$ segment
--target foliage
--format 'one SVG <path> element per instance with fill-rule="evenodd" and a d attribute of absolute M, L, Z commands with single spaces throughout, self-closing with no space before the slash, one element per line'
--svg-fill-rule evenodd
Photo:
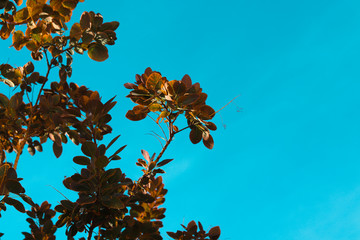
<path fill-rule="evenodd" d="M 164 133 L 165 144 L 159 154 L 150 156 L 147 151 L 142 150 L 143 159 L 139 159 L 135 164 L 142 168 L 143 175 L 137 181 L 127 177 L 120 168 L 108 168 L 109 162 L 122 159 L 119 155 L 126 146 L 109 153 L 111 147 L 120 136 L 115 137 L 108 145 L 101 143 L 105 135 L 112 132 L 110 111 L 116 104 L 113 98 L 104 103 L 98 92 L 68 81 L 72 74 L 72 62 L 75 53 L 82 54 L 86 51 L 90 58 L 96 61 L 104 61 L 109 57 L 108 46 L 113 45 L 117 39 L 115 31 L 120 24 L 116 21 L 104 22 L 102 15 L 84 11 L 79 22 L 73 24 L 69 30 L 66 24 L 70 21 L 73 11 L 81 0 L 27 0 L 23 8 L 22 0 L 0 0 L 1 38 L 6 39 L 12 37 L 12 46 L 17 50 L 28 49 L 33 60 L 46 62 L 47 70 L 45 74 L 39 74 L 31 61 L 21 67 L 14 67 L 9 64 L 0 64 L 0 80 L 14 90 L 10 99 L 0 92 L 0 215 L 10 205 L 20 212 L 27 214 L 30 232 L 23 232 L 24 239 L 55 239 L 56 229 L 66 227 L 67 239 L 74 239 L 78 232 L 85 232 L 88 239 L 162 239 L 160 234 L 165 208 L 161 207 L 165 200 L 166 191 L 161 175 L 166 172 L 161 168 L 173 160 L 161 158 L 175 135 L 189 128 L 191 142 L 195 144 L 202 140 L 205 146 L 210 149 L 215 145 L 209 130 L 216 130 L 216 125 L 210 121 L 215 115 L 215 110 L 206 104 L 207 94 L 203 93 L 198 82 L 193 84 L 189 76 L 185 75 L 182 79 L 169 81 L 158 72 L 147 68 L 144 74 L 136 76 L 136 83 L 126 83 L 125 87 L 132 90 L 128 96 L 137 105 L 126 113 L 126 117 L 131 120 L 138 121 L 150 116 Z M 31 155 L 42 151 L 42 145 L 48 140 L 52 142 L 54 155 L 58 158 L 62 155 L 63 147 L 70 140 L 75 144 L 81 146 L 82 155 L 73 157 L 74 162 L 83 168 L 63 181 L 64 186 L 78 194 L 78 198 L 73 201 L 65 198 L 53 210 L 47 200 L 38 205 L 27 195 L 16 172 L 19 160 L 25 147 Z M 167 232 L 174 239 L 218 239 L 220 235 L 219 227 L 211 228 L 207 234 L 201 225 L 191 221 L 184 231 Z M 188 125 L 180 129 L 174 124 L 180 115 L 184 115 Z M 59 80 L 50 82 L 49 75 L 54 68 L 59 72 Z M 16 155 L 14 162 L 8 162 L 7 155 L 13 151 Z M 29 98 L 29 93 L 35 92 L 37 97 L 34 101 Z M 168 131 L 167 136 L 161 124 L 165 125 Z M 30 206 L 31 210 L 26 210 L 24 203 Z M 157 119 L 152 118 L 150 114 L 157 114 Z M 40 86 L 39 90 L 35 91 L 36 84 Z M 53 220 L 58 212 L 57 221 Z"/>

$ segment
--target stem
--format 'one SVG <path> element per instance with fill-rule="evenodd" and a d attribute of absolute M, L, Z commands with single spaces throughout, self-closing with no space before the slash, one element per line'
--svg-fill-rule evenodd
<path fill-rule="evenodd" d="M 155 161 L 156 162 L 158 162 L 161 158 L 164 153 L 172 141 L 175 134 L 173 131 L 173 122 L 169 121 L 169 139 L 167 140 L 165 145 L 159 154 Z"/>
<path fill-rule="evenodd" d="M 93 233 L 94 227 L 91 225 L 89 228 L 88 236 L 87 240 L 91 240 L 92 235 Z"/>
<path fill-rule="evenodd" d="M 48 68 L 47 72 L 45 77 L 46 79 L 42 85 L 39 91 L 39 93 L 35 103 L 35 107 L 38 103 L 41 95 L 41 93 L 44 87 L 48 80 L 48 76 L 49 76 L 52 64 L 50 63 L 48 57 L 47 52 L 45 49 L 44 52 L 45 55 Z"/>
<path fill-rule="evenodd" d="M 22 140 L 17 150 L 16 159 L 15 157 L 14 165 L 14 169 L 16 170 L 20 156 L 21 155 L 26 142 L 27 141 L 28 133 L 29 130 L 27 130 L 27 131 L 24 138 Z"/>

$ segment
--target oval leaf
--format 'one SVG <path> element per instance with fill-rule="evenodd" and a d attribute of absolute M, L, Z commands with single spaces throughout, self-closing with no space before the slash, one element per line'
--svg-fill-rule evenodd
<path fill-rule="evenodd" d="M 84 156 L 77 156 L 73 158 L 73 160 L 76 164 L 83 165 L 89 165 L 90 163 L 90 159 Z"/>
<path fill-rule="evenodd" d="M 82 152 L 86 155 L 90 157 L 95 156 L 97 147 L 95 143 L 88 141 L 84 143 L 83 144 L 81 147 Z"/>
<path fill-rule="evenodd" d="M 99 62 L 105 61 L 109 56 L 108 53 L 108 49 L 104 46 L 98 43 L 92 43 L 89 45 L 88 52 L 88 56 L 92 59 Z"/>

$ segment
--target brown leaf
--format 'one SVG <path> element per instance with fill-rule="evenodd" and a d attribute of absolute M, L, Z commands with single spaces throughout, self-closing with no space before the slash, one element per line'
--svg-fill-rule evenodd
<path fill-rule="evenodd" d="M 63 150 L 62 145 L 55 144 L 57 143 L 55 141 L 53 144 L 53 151 L 57 159 L 58 158 L 61 156 Z"/>
<path fill-rule="evenodd" d="M 209 135 L 208 139 L 204 140 L 206 139 L 203 139 L 203 143 L 208 149 L 212 149 L 214 146 L 214 142 L 213 138 L 209 133 Z"/>
<path fill-rule="evenodd" d="M 86 30 L 90 28 L 91 26 L 90 18 L 90 14 L 87 12 L 83 12 L 80 19 L 80 25 L 82 30 Z"/>
<path fill-rule="evenodd" d="M 82 36 L 82 30 L 79 23 L 74 23 L 72 27 L 71 26 L 70 34 L 70 38 L 75 38 L 78 42 Z"/>
<path fill-rule="evenodd" d="M 202 134 L 201 130 L 200 130 L 196 127 L 195 127 L 191 129 L 190 133 L 189 137 L 190 135 L 190 139 L 193 144 L 196 144 L 200 142 L 202 138 Z"/>
<path fill-rule="evenodd" d="M 25 209 L 22 203 L 17 200 L 13 199 L 9 197 L 7 197 L 3 199 L 4 202 L 8 204 L 13 206 L 14 207 L 20 212 L 24 213 L 25 211 Z"/>
<path fill-rule="evenodd" d="M 95 143 L 90 141 L 86 141 L 86 142 L 82 144 L 81 149 L 84 154 L 90 157 L 91 157 L 95 156 L 97 148 L 96 144 Z"/>
<path fill-rule="evenodd" d="M 188 89 L 192 86 L 192 82 L 190 76 L 186 74 L 186 76 L 185 74 L 181 81 L 183 82 L 186 87 L 186 89 Z"/>
<path fill-rule="evenodd" d="M 221 233 L 220 229 L 217 225 L 216 227 L 211 228 L 208 233 L 209 236 L 211 240 L 215 240 L 219 238 Z"/>
<path fill-rule="evenodd" d="M 108 54 L 108 50 L 104 45 L 97 43 L 92 43 L 89 45 L 88 52 L 88 56 L 92 59 L 99 62 L 105 61 L 109 56 Z"/>
<path fill-rule="evenodd" d="M 77 156 L 73 158 L 74 163 L 81 165 L 89 165 L 90 163 L 90 159 L 84 156 Z"/>
<path fill-rule="evenodd" d="M 16 180 L 8 179 L 6 183 L 6 186 L 9 191 L 16 194 L 24 193 L 25 191 L 25 190 L 20 183 Z"/>

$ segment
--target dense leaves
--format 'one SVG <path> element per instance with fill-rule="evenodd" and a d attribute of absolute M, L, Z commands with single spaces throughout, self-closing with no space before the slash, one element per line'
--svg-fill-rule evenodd
<path fill-rule="evenodd" d="M 132 90 L 128 96 L 133 102 L 137 104 L 133 109 L 127 112 L 126 117 L 131 120 L 138 121 L 143 119 L 152 112 L 158 113 L 157 122 L 162 121 L 171 123 L 174 132 L 178 132 L 178 128 L 174 123 L 178 116 L 183 114 L 187 120 L 188 126 L 191 130 L 190 137 L 191 142 L 195 144 L 203 140 L 204 145 L 211 150 L 214 145 L 214 140 L 210 134 L 210 130 L 216 130 L 216 125 L 210 121 L 215 115 L 215 111 L 210 106 L 206 105 L 207 94 L 203 93 L 199 83 L 193 84 L 191 79 L 187 74 L 180 80 L 173 80 L 169 81 L 158 72 L 153 71 L 151 68 L 147 68 L 144 74 L 140 75 L 136 75 L 136 83 L 127 83 L 123 86 Z"/>
<path fill-rule="evenodd" d="M 213 148 L 214 142 L 209 130 L 216 130 L 216 125 L 210 121 L 215 115 L 215 110 L 206 104 L 207 95 L 202 92 L 199 83 L 193 84 L 189 76 L 185 75 L 182 79 L 169 81 L 159 73 L 147 68 L 144 74 L 136 76 L 136 82 L 124 84 L 131 91 L 128 97 L 137 104 L 125 114 L 128 119 L 135 121 L 141 120 L 152 114 L 158 114 L 156 122 L 159 126 L 162 121 L 168 124 L 168 136 L 164 133 L 165 144 L 159 154 L 150 154 L 145 150 L 141 151 L 143 159 L 139 158 L 136 165 L 141 167 L 142 175 L 136 180 L 129 179 L 117 163 L 126 145 L 112 149 L 121 136 L 114 137 L 107 145 L 102 144 L 104 136 L 112 132 L 110 111 L 116 104 L 113 98 L 105 102 L 98 92 L 69 81 L 72 75 L 72 64 L 75 53 L 82 54 L 87 51 L 88 56 L 93 60 L 101 62 L 109 58 L 109 46 L 114 45 L 117 38 L 115 32 L 119 26 L 117 21 L 104 22 L 102 14 L 91 12 L 83 12 L 79 21 L 67 26 L 77 5 L 85 0 L 28 0 L 0 1 L 0 38 L 5 39 L 11 38 L 15 50 L 29 50 L 31 58 L 36 61 L 43 60 L 48 68 L 45 73 L 38 72 L 33 62 L 29 61 L 24 65 L 0 64 L 0 81 L 11 88 L 10 95 L 0 94 L 0 216 L 9 206 L 26 215 L 30 230 L 22 233 L 25 240 L 54 239 L 57 228 L 65 227 L 67 239 L 74 239 L 78 233 L 86 233 L 89 239 L 161 239 L 160 230 L 166 209 L 162 205 L 165 201 L 166 191 L 161 174 L 166 173 L 163 168 L 174 159 L 163 159 L 163 154 L 177 133 L 189 128 L 191 142 L 196 143 L 202 141 L 207 148 Z M 77 167 L 77 172 L 63 180 L 63 185 L 69 190 L 77 193 L 76 199 L 63 199 L 53 208 L 46 200 L 40 205 L 34 203 L 31 197 L 27 196 L 16 171 L 24 149 L 32 156 L 43 151 L 44 142 L 50 141 L 55 158 L 60 158 L 69 139 L 81 149 L 82 154 L 72 158 L 72 163 Z M 168 233 L 170 237 L 177 239 L 219 239 L 220 229 L 214 226 L 207 234 L 200 223 L 191 222 L 183 231 Z M 180 129 L 174 123 L 180 115 L 184 115 L 188 124 Z M 58 73 L 58 80 L 49 73 L 55 69 Z M 8 160 L 10 154 L 14 155 L 14 163 Z"/>

